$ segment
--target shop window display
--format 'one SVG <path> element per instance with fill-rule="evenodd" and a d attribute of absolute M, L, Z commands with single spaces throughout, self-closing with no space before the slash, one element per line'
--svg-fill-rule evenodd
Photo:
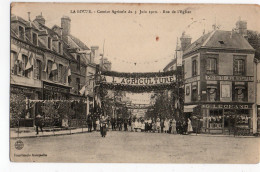
<path fill-rule="evenodd" d="M 222 109 L 218 109 L 216 110 L 210 110 L 209 116 L 208 118 L 209 124 L 209 128 L 214 129 L 222 129 L 223 125 L 223 122 Z"/>

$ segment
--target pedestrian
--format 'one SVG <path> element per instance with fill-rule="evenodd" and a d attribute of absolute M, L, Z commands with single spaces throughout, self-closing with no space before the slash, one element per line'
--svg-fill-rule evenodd
<path fill-rule="evenodd" d="M 188 124 L 187 128 L 187 132 L 189 135 L 192 131 L 193 133 L 193 130 L 190 118 L 188 118 L 188 121 L 187 126 Z"/>
<path fill-rule="evenodd" d="M 162 118 L 160 124 L 161 129 L 161 133 L 165 132 L 164 131 L 164 120 Z"/>
<path fill-rule="evenodd" d="M 105 116 L 103 114 L 100 120 L 101 127 L 100 128 L 100 132 L 102 137 L 105 137 L 107 132 L 107 128 L 106 130 L 107 124 L 107 118 L 103 117 Z"/>
<path fill-rule="evenodd" d="M 146 133 L 145 128 L 146 130 L 145 126 L 147 125 L 144 120 L 143 122 L 142 120 L 141 125 L 141 132 L 144 132 L 145 131 Z"/>
<path fill-rule="evenodd" d="M 97 124 L 96 123 L 97 120 L 95 116 L 93 119 L 93 130 L 96 131 Z"/>
<path fill-rule="evenodd" d="M 152 125 L 152 120 L 153 119 L 149 118 L 148 123 L 148 129 L 151 133 L 152 129 L 153 126 Z"/>
<path fill-rule="evenodd" d="M 152 132 L 155 133 L 157 127 L 156 126 L 156 121 L 154 119 L 152 122 Z"/>
<path fill-rule="evenodd" d="M 139 123 L 138 125 L 138 119 L 135 119 L 134 125 L 134 129 L 136 133 L 138 128 Z"/>
<path fill-rule="evenodd" d="M 169 132 L 167 133 L 171 134 L 172 132 L 172 119 L 170 119 L 169 122 Z"/>
<path fill-rule="evenodd" d="M 173 117 L 172 124 L 172 132 L 170 133 L 175 134 L 176 134 L 176 121 Z"/>
<path fill-rule="evenodd" d="M 130 117 L 128 120 L 128 131 L 132 131 L 132 119 Z"/>
<path fill-rule="evenodd" d="M 112 131 L 116 130 L 116 121 L 114 117 L 111 119 L 112 127 Z"/>
<path fill-rule="evenodd" d="M 119 131 L 122 131 L 122 120 L 119 116 L 117 123 L 119 128 Z"/>
<path fill-rule="evenodd" d="M 92 119 L 91 114 L 88 118 L 87 122 L 88 124 L 88 132 L 92 132 Z"/>
<path fill-rule="evenodd" d="M 36 133 L 37 136 L 39 134 L 38 129 L 39 127 L 40 129 L 43 134 L 43 120 L 41 115 L 39 113 L 35 118 Z"/>
<path fill-rule="evenodd" d="M 96 130 L 99 131 L 100 131 L 100 120 L 98 118 L 96 121 Z"/>
<path fill-rule="evenodd" d="M 156 123 L 156 128 L 158 132 L 159 134 L 160 132 L 160 128 L 161 130 L 160 124 L 160 120 L 161 119 L 157 118 Z"/>
<path fill-rule="evenodd" d="M 124 131 L 127 131 L 127 127 L 128 121 L 125 117 L 124 122 Z"/>
<path fill-rule="evenodd" d="M 164 132 L 167 133 L 168 133 L 169 129 L 169 120 L 166 118 L 164 122 Z"/>

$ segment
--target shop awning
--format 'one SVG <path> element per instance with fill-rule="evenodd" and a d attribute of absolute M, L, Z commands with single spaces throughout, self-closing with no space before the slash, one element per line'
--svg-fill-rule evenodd
<path fill-rule="evenodd" d="M 197 105 L 188 105 L 184 106 L 184 112 L 193 112 L 193 110 L 196 106 L 197 108 Z"/>

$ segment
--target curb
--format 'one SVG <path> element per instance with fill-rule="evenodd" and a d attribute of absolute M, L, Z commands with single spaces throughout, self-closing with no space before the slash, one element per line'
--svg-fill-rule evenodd
<path fill-rule="evenodd" d="M 10 139 L 16 139 L 27 138 L 31 138 L 44 137 L 59 136 L 66 135 L 81 134 L 86 133 L 90 133 L 88 131 L 84 131 L 82 132 L 71 133 L 59 134 L 45 135 L 40 135 L 28 136 L 14 137 L 10 137 Z"/>
<path fill-rule="evenodd" d="M 227 137 L 242 138 L 259 138 L 256 136 L 241 136 L 227 135 L 208 135 L 204 134 L 206 135 L 202 134 L 197 134 L 199 135 L 194 134 L 190 134 L 190 136 L 197 136 L 212 137 Z"/>

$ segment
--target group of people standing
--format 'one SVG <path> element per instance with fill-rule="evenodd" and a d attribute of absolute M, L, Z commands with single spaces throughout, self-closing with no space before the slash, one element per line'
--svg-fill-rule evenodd
<path fill-rule="evenodd" d="M 105 122 L 106 130 L 111 127 L 112 131 L 114 131 L 119 130 L 117 131 L 122 131 L 143 132 L 153 132 L 175 134 L 188 134 L 192 132 L 193 132 L 192 123 L 191 125 L 191 121 L 188 117 L 186 120 L 179 121 L 178 119 L 177 122 L 174 118 L 170 119 L 164 118 L 166 119 L 161 119 L 159 118 L 155 119 L 149 118 L 145 119 L 141 118 L 131 118 L 125 119 L 118 117 L 120 118 L 111 118 L 107 117 L 106 119 L 105 117 Z M 101 121 L 102 117 L 99 119 L 100 118 L 94 119 L 96 118 L 89 117 L 87 121 L 88 125 L 88 131 L 91 132 L 92 130 L 97 131 L 101 131 L 102 124 L 104 124 L 104 118 L 102 123 Z"/>

